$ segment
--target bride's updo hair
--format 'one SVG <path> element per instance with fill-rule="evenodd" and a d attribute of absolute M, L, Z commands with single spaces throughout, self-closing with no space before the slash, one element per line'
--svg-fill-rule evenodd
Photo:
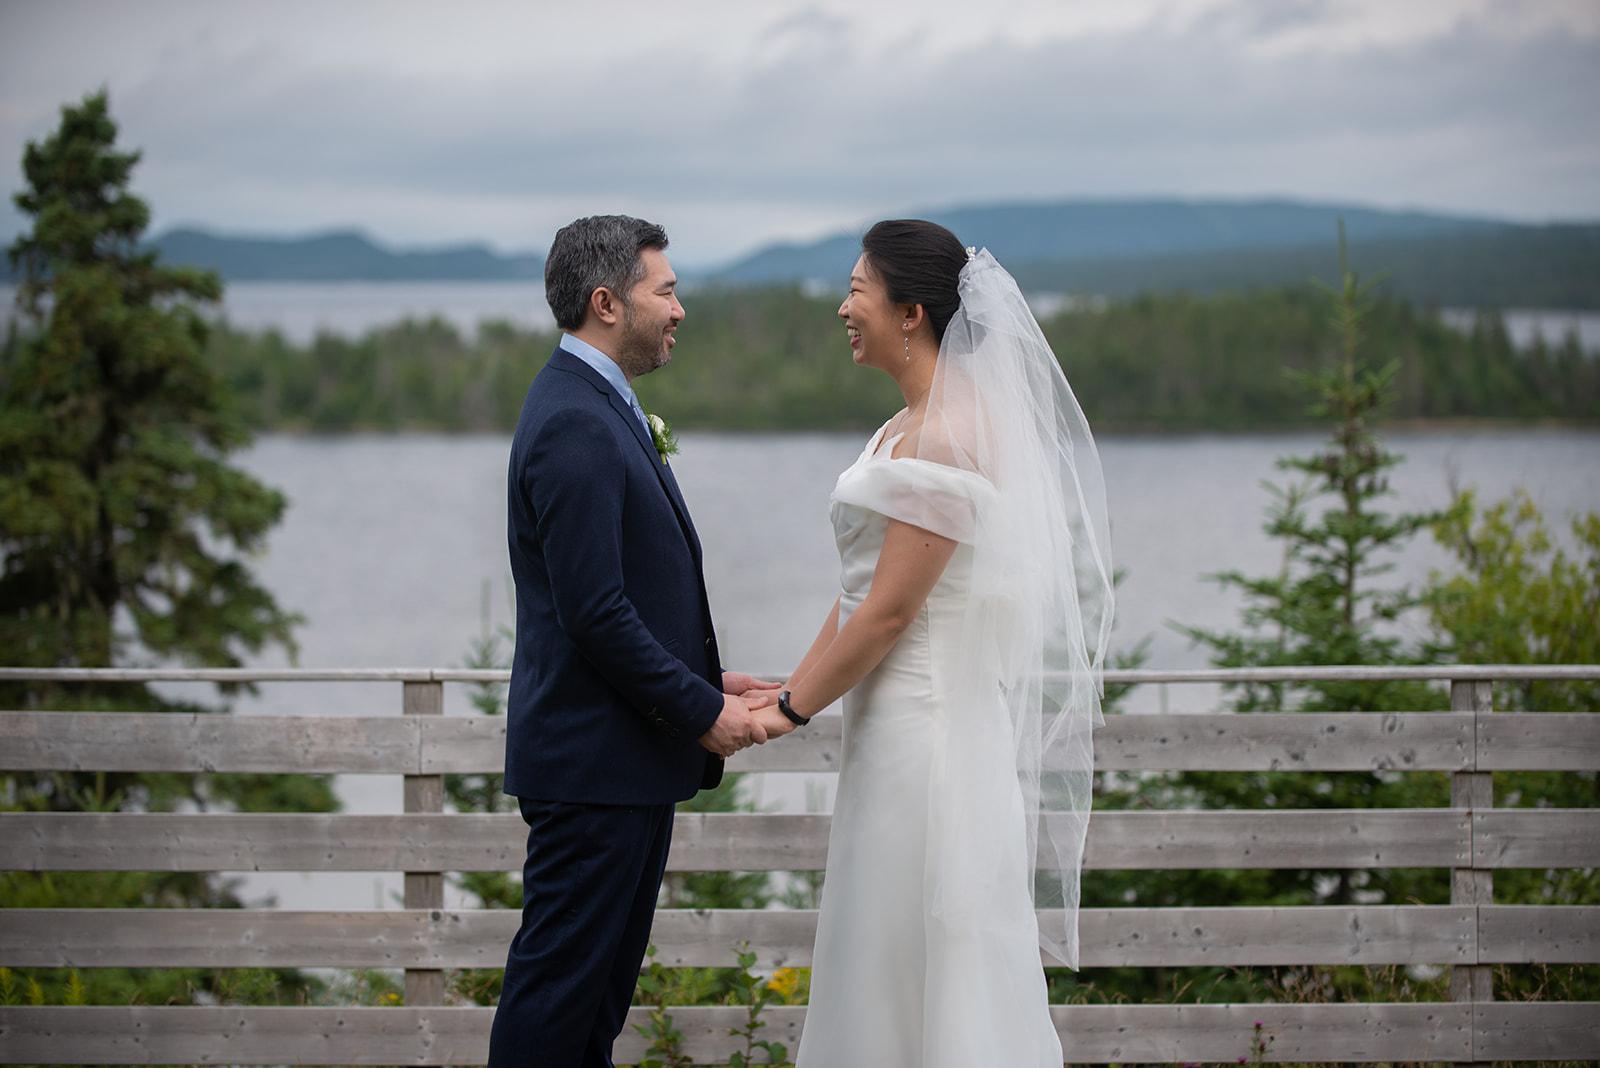
<path fill-rule="evenodd" d="M 960 271 L 967 261 L 965 248 L 950 230 L 935 223 L 922 220 L 887 220 L 876 224 L 862 237 L 862 250 L 871 268 L 884 283 L 892 304 L 921 304 L 929 318 L 936 340 L 942 341 L 946 328 L 959 306 L 958 281 Z"/>

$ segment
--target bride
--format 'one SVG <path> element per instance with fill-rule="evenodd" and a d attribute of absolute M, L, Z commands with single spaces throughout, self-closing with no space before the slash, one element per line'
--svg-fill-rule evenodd
<path fill-rule="evenodd" d="M 1063 1065 L 1064 1053 L 1050 1014 L 1041 954 L 1076 969 L 1078 882 L 1092 789 L 1092 728 L 1101 724 L 1101 673 L 1112 616 L 1112 571 L 1101 469 L 1086 420 L 1015 282 L 987 251 L 965 250 L 951 232 L 927 221 L 882 221 L 867 232 L 841 309 L 854 362 L 893 377 L 906 400 L 837 480 L 830 508 L 841 560 L 842 592 L 779 702 L 796 725 L 843 696 L 843 750 L 798 1068 L 965 1068 Z"/>

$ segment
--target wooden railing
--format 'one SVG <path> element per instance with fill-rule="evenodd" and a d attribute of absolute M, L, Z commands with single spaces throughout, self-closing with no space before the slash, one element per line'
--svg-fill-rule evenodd
<path fill-rule="evenodd" d="M 1491 680 L 1600 678 L 1600 667 L 1446 667 L 1110 673 L 1111 682 L 1155 683 L 1410 678 L 1449 681 L 1453 712 L 1120 715 L 1096 733 L 1096 768 L 1111 771 L 1434 771 L 1453 775 L 1450 808 L 1382 810 L 1096 811 L 1091 820 L 1085 863 L 1091 869 L 1450 868 L 1450 905 L 1086 909 L 1081 913 L 1082 966 L 1445 965 L 1452 969 L 1449 1003 L 1053 1005 L 1069 1063 L 1231 1061 L 1246 1053 L 1256 1019 L 1274 1039 L 1267 1060 L 1473 1062 L 1600 1058 L 1600 1003 L 1495 1002 L 1491 976 L 1495 964 L 1600 962 L 1600 906 L 1494 905 L 1496 869 L 1600 867 L 1600 809 L 1493 808 L 1492 772 L 1600 770 L 1600 715 L 1491 713 Z M 520 868 L 525 830 L 517 815 L 445 814 L 442 775 L 500 771 L 505 734 L 498 718 L 442 716 L 444 683 L 504 680 L 504 673 L 473 671 L 0 671 L 0 678 L 153 681 L 395 680 L 403 685 L 402 716 L 359 717 L 0 712 L 0 770 L 151 772 L 374 773 L 404 776 L 405 814 L 0 813 L 0 869 L 43 871 L 404 871 L 404 908 L 355 911 L 0 909 L 0 965 L 14 967 L 329 967 L 405 969 L 405 1007 L 0 1007 L 0 1063 L 482 1064 L 491 1009 L 445 1005 L 445 969 L 500 966 L 519 917 L 511 910 L 445 910 L 443 872 Z M 669 870 L 809 870 L 825 865 L 826 815 L 685 813 L 678 816 Z M 658 911 L 653 937 L 665 965 L 733 965 L 733 945 L 747 939 L 764 967 L 809 964 L 817 914 L 810 911 Z M 806 731 L 737 756 L 732 771 L 837 771 L 841 721 L 824 717 Z M 743 1009 L 682 1007 L 673 1013 L 697 1062 L 726 1063 Z M 805 1009 L 768 1009 L 769 1036 L 796 1046 Z M 643 1041 L 628 1027 L 616 1046 L 621 1064 L 642 1056 Z"/>

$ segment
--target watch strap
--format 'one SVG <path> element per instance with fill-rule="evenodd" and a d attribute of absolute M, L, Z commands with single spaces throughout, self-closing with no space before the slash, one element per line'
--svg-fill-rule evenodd
<path fill-rule="evenodd" d="M 790 704 L 790 691 L 786 689 L 779 692 L 777 700 L 778 708 L 782 714 L 797 726 L 803 726 L 809 721 L 807 717 L 803 717 L 794 712 Z"/>

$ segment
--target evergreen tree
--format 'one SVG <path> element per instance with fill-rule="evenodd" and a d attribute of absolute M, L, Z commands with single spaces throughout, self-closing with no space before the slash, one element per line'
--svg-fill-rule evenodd
<path fill-rule="evenodd" d="M 1385 665 L 1429 662 L 1434 650 L 1407 648 L 1394 625 L 1422 605 L 1421 595 L 1407 588 L 1378 586 L 1373 580 L 1393 570 L 1392 554 L 1443 516 L 1439 512 L 1387 513 L 1379 504 L 1392 493 L 1386 473 L 1403 459 L 1383 446 L 1375 426 L 1391 396 L 1400 364 L 1393 359 L 1374 369 L 1358 354 L 1373 281 L 1363 282 L 1348 266 L 1342 228 L 1339 236 L 1340 283 L 1326 289 L 1341 348 L 1334 365 L 1312 372 L 1288 372 L 1314 392 L 1311 415 L 1334 423 L 1331 438 L 1324 450 L 1309 455 L 1279 458 L 1277 467 L 1306 476 L 1298 485 L 1268 487 L 1276 498 L 1265 531 L 1283 547 L 1279 572 L 1259 577 L 1232 570 L 1212 577 L 1244 595 L 1243 633 L 1183 627 L 1184 632 L 1213 651 L 1212 663 L 1220 668 L 1298 665 Z M 1283 685 L 1243 684 L 1232 688 L 1235 710 L 1365 711 L 1436 708 L 1441 696 L 1430 687 L 1407 683 L 1339 683 Z M 1327 502 L 1320 515 L 1312 515 L 1313 504 Z"/>
<path fill-rule="evenodd" d="M 61 128 L 42 142 L 28 144 L 23 164 L 28 187 L 14 199 L 34 225 L 10 247 L 11 260 L 21 273 L 17 299 L 25 321 L 38 327 L 9 348 L 0 382 L 0 506 L 3 510 L 5 567 L 0 580 L 0 639 L 14 664 L 110 666 L 132 643 L 156 656 L 207 665 L 237 664 L 239 654 L 275 642 L 292 648 L 293 616 L 282 611 L 235 555 L 255 551 L 284 510 L 284 497 L 224 461 L 250 437 L 204 353 L 206 326 L 192 302 L 219 300 L 221 284 L 212 272 L 163 266 L 138 244 L 150 218 L 147 206 L 126 188 L 139 153 L 115 150 L 115 130 L 103 92 L 64 110 Z M 118 631 L 121 611 L 132 630 Z"/>
<path fill-rule="evenodd" d="M 205 356 L 206 327 L 194 303 L 218 300 L 221 282 L 210 272 L 165 267 L 139 245 L 150 211 L 127 187 L 139 153 L 120 151 L 103 91 L 63 110 L 59 129 L 24 152 L 25 189 L 14 200 L 33 224 L 10 248 L 22 327 L 10 336 L 0 358 L 0 643 L 8 665 L 49 668 L 122 666 L 149 659 L 203 666 L 237 666 L 242 655 L 276 643 L 292 651 L 295 622 L 254 578 L 245 561 L 283 514 L 284 497 L 225 461 L 250 439 L 220 377 Z M 61 811 L 116 808 L 169 809 L 181 803 L 253 810 L 329 810 L 335 805 L 326 777 L 162 774 L 54 774 L 18 772 L 5 775 L 0 800 L 7 808 Z M 204 874 L 2 874 L 0 893 L 10 905 L 237 905 L 228 883 Z M 210 710 L 162 698 L 147 686 L 27 683 L 0 683 L 4 708 L 37 710 Z M 197 987 L 214 997 L 259 996 L 273 987 L 215 973 L 167 972 L 136 974 L 90 972 L 91 999 L 186 1000 Z M 46 975 L 44 985 L 76 979 Z"/>
<path fill-rule="evenodd" d="M 1435 513 L 1388 513 L 1380 505 L 1390 490 L 1386 474 L 1401 458 L 1385 449 L 1375 429 L 1399 369 L 1393 360 L 1374 368 L 1362 357 L 1362 322 L 1372 305 L 1370 286 L 1349 269 L 1341 231 L 1339 285 L 1326 287 L 1340 343 L 1337 358 L 1321 370 L 1295 375 L 1316 397 L 1311 413 L 1333 424 L 1327 447 L 1310 455 L 1281 458 L 1277 466 L 1304 477 L 1275 491 L 1266 529 L 1282 550 L 1278 569 L 1262 576 L 1230 571 L 1212 577 L 1243 595 L 1242 630 L 1181 628 L 1210 651 L 1213 666 L 1392 665 L 1432 662 L 1435 650 L 1403 640 L 1396 625 L 1419 609 L 1422 597 L 1413 591 L 1376 584 L 1394 565 L 1386 558 L 1441 517 Z M 1084 907 L 1351 904 L 1359 902 L 1447 903 L 1449 873 L 1436 870 L 1253 869 L 1140 872 L 1093 872 L 1085 880 Z M 1363 809 L 1426 807 L 1448 804 L 1448 781 L 1443 773 L 1345 772 L 1333 774 L 1265 771 L 1245 773 L 1187 772 L 1148 776 L 1095 800 L 1102 809 Z M 1443 691 L 1425 683 L 1241 684 L 1224 688 L 1233 712 L 1430 710 L 1447 706 Z M 1107 990 L 1148 999 L 1171 998 L 1170 984 L 1180 980 L 1199 985 L 1208 999 L 1264 997 L 1285 977 L 1265 968 L 1256 976 L 1220 969 L 1193 969 L 1167 976 L 1160 969 L 1116 969 L 1096 978 Z M 1375 979 L 1363 969 L 1341 969 L 1336 982 L 1346 996 L 1371 989 Z"/>

